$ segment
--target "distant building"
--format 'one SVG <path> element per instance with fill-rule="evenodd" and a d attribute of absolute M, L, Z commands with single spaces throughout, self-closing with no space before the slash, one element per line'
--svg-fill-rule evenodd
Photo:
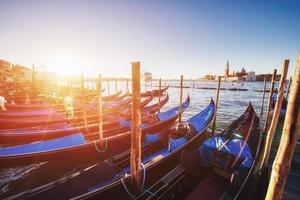
<path fill-rule="evenodd" d="M 271 81 L 272 79 L 272 74 L 259 74 L 257 75 L 256 76 L 256 81 L 264 81 L 264 77 L 266 76 L 267 77 L 267 81 Z M 276 81 L 279 81 L 281 77 L 281 74 L 277 74 L 275 78 Z"/>
<path fill-rule="evenodd" d="M 201 80 L 214 80 L 217 78 L 215 77 L 217 76 L 208 74 L 203 77 L 199 79 Z"/>
<path fill-rule="evenodd" d="M 12 73 L 13 75 L 14 81 L 31 81 L 32 79 L 32 70 L 28 68 L 17 64 L 18 65 L 13 65 L 12 69 Z"/>
<path fill-rule="evenodd" d="M 227 64 L 226 62 L 224 73 L 224 77 L 228 77 L 229 75 L 229 63 L 227 58 Z"/>
<path fill-rule="evenodd" d="M 0 82 L 8 82 L 12 81 L 12 70 L 11 63 L 7 61 L 3 60 L 0 59 Z"/>
<path fill-rule="evenodd" d="M 144 80 L 147 81 L 151 81 L 152 79 L 152 74 L 149 72 L 145 72 L 144 75 Z"/>
<path fill-rule="evenodd" d="M 246 81 L 256 81 L 256 76 L 254 71 L 251 71 L 247 73 L 246 77 Z"/>
<path fill-rule="evenodd" d="M 232 82 L 239 81 L 256 81 L 256 80 L 255 72 L 253 71 L 249 72 L 248 73 L 244 67 L 243 67 L 241 71 L 237 71 L 237 72 L 234 71 L 230 72 L 229 67 L 229 61 L 227 60 L 224 70 L 224 76 L 220 78 L 225 81 L 234 81 Z"/>

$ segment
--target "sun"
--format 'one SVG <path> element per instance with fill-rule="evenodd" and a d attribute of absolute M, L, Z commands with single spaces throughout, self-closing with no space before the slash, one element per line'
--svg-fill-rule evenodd
<path fill-rule="evenodd" d="M 54 55 L 50 56 L 49 60 L 46 66 L 47 70 L 55 72 L 65 76 L 77 76 L 82 72 L 84 72 L 84 67 L 83 69 L 84 64 L 82 60 L 79 55 L 74 54 L 65 52 L 66 53 L 58 53 Z"/>

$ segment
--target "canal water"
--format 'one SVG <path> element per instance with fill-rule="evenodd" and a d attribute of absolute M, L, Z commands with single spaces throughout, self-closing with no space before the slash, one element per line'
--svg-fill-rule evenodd
<path fill-rule="evenodd" d="M 65 160 L 37 163 L 5 169 L 0 169 L 0 199 L 11 196 L 35 187 L 45 184 L 58 178 L 75 172 L 78 170 L 83 169 L 94 164 L 97 161 L 90 161 L 78 162 L 78 160 L 69 160 Z M 261 103 L 261 99 L 262 93 L 256 90 L 262 90 L 262 82 L 245 82 L 241 83 L 233 82 L 223 82 L 221 86 L 219 105 L 217 116 L 217 132 L 221 131 L 244 112 L 247 107 L 248 103 L 252 104 L 257 113 L 260 113 Z M 216 94 L 216 90 L 208 89 L 198 89 L 201 88 L 217 88 L 217 82 L 195 82 L 194 87 L 192 81 L 184 81 L 183 100 L 189 95 L 191 98 L 191 103 L 189 107 L 183 115 L 183 119 L 188 119 L 203 109 L 210 102 L 210 98 L 215 98 Z M 300 197 L 300 169 L 300 139 L 298 139 L 297 149 L 293 158 L 292 167 L 284 195 L 284 199 L 299 199 Z M 167 110 L 179 104 L 179 88 L 173 86 L 179 86 L 179 81 L 162 81 L 162 85 L 168 85 L 172 86 L 168 91 L 170 99 L 166 106 L 161 111 Z M 273 160 L 279 143 L 283 121 L 278 126 L 274 139 L 272 150 L 271 160 L 269 165 L 271 166 Z M 149 82 L 146 88 L 148 90 L 157 89 L 157 82 L 153 82 L 151 87 Z M 119 83 L 117 88 L 126 91 L 125 83 Z M 115 89 L 114 83 L 110 83 L 110 93 L 114 93 Z M 264 115 L 266 112 L 267 101 L 269 93 L 266 93 Z M 104 83 L 105 90 L 104 95 L 107 95 L 107 85 Z M 142 90 L 145 90 L 144 84 L 141 84 Z M 234 91 L 237 88 L 243 90 Z M 267 89 L 269 88 L 269 84 L 267 84 Z M 158 100 L 155 98 L 154 103 Z"/>

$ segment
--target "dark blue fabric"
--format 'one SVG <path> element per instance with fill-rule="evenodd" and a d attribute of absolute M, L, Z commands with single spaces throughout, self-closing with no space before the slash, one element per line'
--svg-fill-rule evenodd
<path fill-rule="evenodd" d="M 154 133 L 156 134 L 145 134 L 145 139 L 144 137 L 145 142 L 152 143 L 157 141 L 161 139 L 161 137 L 159 133 Z"/>
<path fill-rule="evenodd" d="M 164 121 L 169 119 L 173 117 L 178 114 L 179 110 L 179 106 L 175 107 L 167 111 L 158 113 L 158 115 L 157 115 L 160 120 L 160 121 Z M 182 106 L 182 111 L 185 111 L 189 105 L 189 101 L 187 101 L 183 103 Z"/>
<path fill-rule="evenodd" d="M 169 141 L 169 145 L 168 150 L 171 152 L 175 150 L 185 144 L 188 140 L 186 137 L 182 137 L 177 139 L 170 138 Z"/>
<path fill-rule="evenodd" d="M 201 164 L 206 167 L 211 167 L 211 163 L 212 161 L 224 167 L 225 167 L 226 160 L 222 159 L 217 156 L 215 156 L 215 151 L 220 151 L 226 154 L 232 155 L 232 156 L 236 157 L 240 154 L 239 160 L 240 159 L 242 161 L 240 166 L 249 167 L 251 167 L 253 160 L 250 150 L 248 146 L 243 140 L 239 139 L 233 139 L 224 144 L 226 140 L 224 137 L 220 136 L 216 136 L 208 139 L 199 147 L 199 149 L 201 160 Z M 241 154 L 240 152 L 242 150 Z"/>
<path fill-rule="evenodd" d="M 213 117 L 215 109 L 215 105 L 213 101 L 211 101 L 211 103 L 201 112 L 195 116 L 187 120 L 187 122 L 193 126 L 196 132 L 200 132 L 206 127 L 210 120 L 208 120 L 212 117 Z"/>
<path fill-rule="evenodd" d="M 50 140 L 37 142 L 29 144 L 11 147 L 8 147 L 0 148 L 0 156 L 4 157 L 6 156 L 10 156 L 28 154 L 43 152 L 51 151 L 53 150 L 60 149 L 77 146 L 81 145 L 86 144 L 86 142 L 82 134 L 81 133 L 78 133 L 74 134 L 59 138 Z"/>

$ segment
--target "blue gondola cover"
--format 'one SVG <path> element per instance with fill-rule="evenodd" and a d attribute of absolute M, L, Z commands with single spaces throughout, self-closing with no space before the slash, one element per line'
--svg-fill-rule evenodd
<path fill-rule="evenodd" d="M 11 147 L 8 147 L 0 148 L 0 156 L 9 156 L 26 154 L 35 153 L 45 152 L 64 148 L 72 147 L 80 145 L 87 143 L 86 142 L 82 134 L 80 133 L 76 133 L 78 134 L 74 134 L 67 136 L 55 139 L 45 141 L 37 142 L 29 144 Z"/>
<path fill-rule="evenodd" d="M 224 167 L 226 160 L 223 159 L 225 158 L 220 158 L 214 155 L 216 151 L 220 151 L 226 154 L 236 157 L 239 155 L 239 160 L 240 158 L 241 162 L 240 166 L 249 167 L 247 168 L 251 167 L 253 160 L 249 147 L 243 140 L 239 139 L 233 139 L 227 142 L 225 138 L 221 136 L 216 136 L 210 138 L 203 143 L 199 148 L 200 155 L 201 159 L 201 164 L 206 167 L 211 167 L 211 163 L 212 161 Z"/>

